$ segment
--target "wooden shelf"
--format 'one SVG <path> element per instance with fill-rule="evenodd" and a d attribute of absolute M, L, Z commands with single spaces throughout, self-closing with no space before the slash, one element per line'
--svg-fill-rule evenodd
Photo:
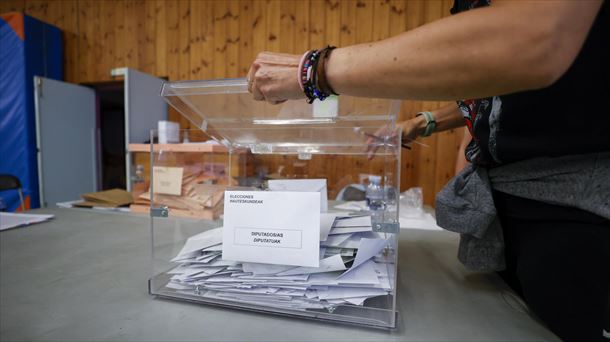
<path fill-rule="evenodd" d="M 194 143 L 189 143 L 185 144 L 154 144 L 154 152 L 158 152 L 162 151 L 167 152 L 196 152 L 211 153 L 216 152 L 220 153 L 225 152 L 229 152 L 227 148 L 221 145 L 212 144 Z M 129 144 L 127 149 L 131 152 L 150 152 L 150 144 Z"/>

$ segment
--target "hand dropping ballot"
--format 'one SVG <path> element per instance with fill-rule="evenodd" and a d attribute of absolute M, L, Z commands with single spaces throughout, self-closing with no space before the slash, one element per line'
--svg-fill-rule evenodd
<path fill-rule="evenodd" d="M 225 191 L 225 198 L 222 255 L 223 260 L 314 267 L 319 267 L 320 225 L 320 194 L 316 192 L 248 191 Z"/>

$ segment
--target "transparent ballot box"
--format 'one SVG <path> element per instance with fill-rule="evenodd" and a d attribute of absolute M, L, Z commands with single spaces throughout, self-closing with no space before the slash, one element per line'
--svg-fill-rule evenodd
<path fill-rule="evenodd" d="M 148 291 L 154 296 L 259 312 L 272 313 L 331 322 L 392 329 L 396 326 L 396 293 L 399 175 L 400 167 L 400 133 L 396 131 L 395 122 L 400 106 L 398 101 L 340 96 L 309 104 L 304 100 L 295 100 L 276 105 L 254 101 L 248 92 L 245 78 L 207 81 L 165 82 L 160 94 L 198 129 L 180 133 L 189 135 L 189 148 L 200 148 L 193 158 L 178 157 L 179 151 L 171 144 L 150 146 L 151 176 L 148 196 L 151 216 L 152 268 Z M 235 212 L 222 210 L 231 202 L 226 191 L 253 191 L 272 198 L 286 191 L 318 192 L 320 197 L 320 238 L 307 245 L 314 249 L 313 259 L 317 258 L 319 241 L 319 267 L 287 265 L 282 257 L 269 263 L 223 259 L 223 232 L 228 232 Z M 305 229 L 317 229 L 317 207 L 310 207 L 316 215 Z M 172 215 L 181 206 L 188 206 L 191 215 Z M 283 210 L 300 210 L 291 203 L 281 203 Z M 216 215 L 197 215 L 198 211 L 212 210 Z M 298 248 L 286 248 L 282 253 L 300 253 Z M 274 221 L 279 214 L 271 214 L 262 219 Z"/>

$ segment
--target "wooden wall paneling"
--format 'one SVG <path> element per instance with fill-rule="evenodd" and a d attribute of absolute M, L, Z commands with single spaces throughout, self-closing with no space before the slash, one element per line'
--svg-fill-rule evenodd
<path fill-rule="evenodd" d="M 82 18 L 79 18 L 79 26 L 81 26 L 80 32 L 82 32 L 84 40 L 84 44 L 79 45 L 81 55 L 80 62 L 81 78 L 77 81 L 82 82 L 92 82 L 100 80 L 99 76 L 102 72 L 98 66 L 98 60 L 100 53 L 99 43 L 100 33 L 99 19 L 100 9 L 100 1 L 82 1 L 78 3 L 83 7 L 81 12 Z"/>
<path fill-rule="evenodd" d="M 81 82 L 88 77 L 87 58 L 89 47 L 87 27 L 86 23 L 90 15 L 89 6 L 89 2 L 79 1 L 77 3 L 77 27 L 76 31 L 78 32 L 77 41 L 77 51 L 78 49 L 76 64 L 76 74 L 73 80 L 75 82 Z"/>
<path fill-rule="evenodd" d="M 434 21 L 444 17 L 443 8 L 443 0 L 426 0 L 424 7 L 424 19 L 422 24 Z"/>
<path fill-rule="evenodd" d="M 119 5 L 122 6 L 124 3 L 114 0 L 108 1 L 100 1 L 100 29 L 103 35 L 100 44 L 102 48 L 101 50 L 102 54 L 98 58 L 98 66 L 100 70 L 110 70 L 114 65 L 114 56 L 116 52 L 115 39 L 116 38 L 114 28 L 116 25 L 114 13 L 114 9 Z"/>
<path fill-rule="evenodd" d="M 240 6 L 239 1 L 235 0 L 227 0 L 228 8 L 228 15 L 226 20 L 227 30 L 227 36 L 225 37 L 226 43 L 226 64 L 227 72 L 225 77 L 235 78 L 240 76 L 239 67 L 239 53 L 240 43 L 239 45 L 240 37 L 239 26 Z"/>
<path fill-rule="evenodd" d="M 165 8 L 166 14 L 166 22 L 167 26 L 166 35 L 166 61 L 167 75 L 172 82 L 180 79 L 179 71 L 179 55 L 180 51 L 179 38 L 179 15 L 178 0 L 167 0 Z"/>
<path fill-rule="evenodd" d="M 58 27 L 64 27 L 64 17 L 61 11 L 61 2 L 45 2 L 46 10 L 46 22 L 50 24 L 54 25 Z"/>
<path fill-rule="evenodd" d="M 263 51 L 267 50 L 267 39 L 266 34 L 267 30 L 266 25 L 267 17 L 265 9 L 265 2 L 262 0 L 254 0 L 252 6 L 252 47 L 253 57 L 256 57 L 257 54 Z"/>
<path fill-rule="evenodd" d="M 340 13 L 340 46 L 347 46 L 356 44 L 356 36 L 355 32 L 357 23 L 356 20 L 356 7 L 359 2 L 353 1 L 345 1 L 339 3 Z"/>
<path fill-rule="evenodd" d="M 190 1 L 178 1 L 178 16 L 179 20 L 178 25 L 178 39 L 179 43 L 178 66 L 179 70 L 178 74 L 179 80 L 187 80 L 191 79 L 190 66 L 190 20 L 191 18 Z"/>
<path fill-rule="evenodd" d="M 137 0 L 125 0 L 124 4 L 125 10 L 124 23 L 125 21 L 125 43 L 124 52 L 125 66 L 131 68 L 138 69 L 138 61 L 139 63 L 138 54 L 138 38 L 137 15 L 140 10 L 137 6 Z"/>
<path fill-rule="evenodd" d="M 3 0 L 5 1 L 0 1 L 0 14 L 11 12 L 24 12 L 26 7 L 25 0 Z"/>
<path fill-rule="evenodd" d="M 203 21 L 201 24 L 203 28 L 203 40 L 201 46 L 201 59 L 200 63 L 202 67 L 201 74 L 201 79 L 212 79 L 214 76 L 214 56 L 215 48 L 214 13 L 214 2 L 206 1 L 201 9 L 201 16 Z"/>
<path fill-rule="evenodd" d="M 156 5 L 155 1 L 148 0 L 144 2 L 144 20 L 143 41 L 144 47 L 141 52 L 140 66 L 141 70 L 152 75 L 159 76 L 157 73 L 156 62 L 156 40 L 155 36 L 156 32 Z"/>
<path fill-rule="evenodd" d="M 155 75 L 162 77 L 168 77 L 166 56 L 167 54 L 167 37 L 168 27 L 167 23 L 166 2 L 165 0 L 155 0 L 155 66 L 156 70 Z"/>
<path fill-rule="evenodd" d="M 425 23 L 425 6 L 427 5 L 425 0 L 412 0 L 406 2 L 404 9 L 406 13 L 406 18 L 407 22 L 406 29 L 409 30 L 413 29 L 422 25 Z"/>
<path fill-rule="evenodd" d="M 164 2 L 165 21 L 166 27 L 165 33 L 166 39 L 165 48 L 166 46 L 165 57 L 166 62 L 165 66 L 169 80 L 174 81 L 179 80 L 179 46 L 179 15 L 178 0 L 168 0 Z M 180 122 L 181 127 L 188 127 L 188 124 L 181 114 L 171 107 L 170 106 L 168 113 L 168 120 L 176 122 Z"/>
<path fill-rule="evenodd" d="M 82 82 L 92 82 L 109 79 L 109 76 L 104 75 L 103 69 L 99 66 L 99 58 L 102 54 L 101 44 L 100 44 L 102 35 L 100 23 L 100 8 L 101 2 L 97 1 L 83 1 L 89 4 L 87 8 L 89 16 L 85 23 L 87 35 L 87 50 L 85 51 L 86 59 L 83 60 L 85 67 L 87 71 L 85 80 L 79 80 Z"/>
<path fill-rule="evenodd" d="M 389 36 L 394 36 L 406 31 L 407 27 L 407 18 L 408 14 L 406 10 L 406 3 L 410 3 L 410 1 L 405 2 L 404 0 L 390 0 L 388 4 L 389 8 Z"/>
<path fill-rule="evenodd" d="M 250 66 L 255 57 L 252 44 L 253 44 L 253 24 L 254 18 L 253 14 L 254 10 L 253 7 L 254 5 L 252 0 L 240 0 L 240 11 L 238 23 L 239 27 L 239 35 L 240 39 L 239 44 L 239 74 L 244 77 L 247 75 Z"/>
<path fill-rule="evenodd" d="M 78 57 L 79 53 L 78 48 L 78 2 L 75 0 L 60 1 L 60 9 L 62 17 L 61 23 L 58 23 L 59 27 L 63 30 L 64 50 L 64 79 L 68 82 L 74 82 L 78 74 Z"/>
<path fill-rule="evenodd" d="M 295 48 L 296 15 L 296 7 L 295 1 L 289 0 L 284 0 L 280 2 L 280 25 L 277 36 L 279 43 L 279 51 L 286 53 L 296 53 Z M 270 30 L 270 34 L 274 34 L 276 33 Z"/>
<path fill-rule="evenodd" d="M 146 34 L 145 23 L 146 18 L 145 5 L 146 0 L 136 0 L 135 3 L 136 14 L 135 17 L 135 32 L 136 36 L 135 39 L 137 47 L 135 50 L 134 64 L 133 68 L 142 71 L 146 72 L 145 59 L 144 55 L 146 50 L 145 41 Z"/>
<path fill-rule="evenodd" d="M 295 3 L 296 19 L 295 36 L 294 53 L 299 54 L 303 53 L 310 48 L 310 36 L 309 32 L 310 14 L 310 1 L 302 1 L 296 0 Z"/>
<path fill-rule="evenodd" d="M 281 22 L 280 24 L 281 12 L 281 0 L 266 0 L 265 7 L 266 10 L 265 13 L 267 17 L 266 23 L 267 51 L 279 52 L 281 51 L 280 40 Z"/>
<path fill-rule="evenodd" d="M 209 11 L 208 7 L 213 10 L 211 2 L 207 1 L 190 0 L 190 8 L 189 33 L 189 68 L 188 79 L 196 80 L 205 78 L 204 73 L 210 68 L 209 64 L 204 66 L 204 44 L 207 43 L 206 38 L 209 29 L 208 27 L 213 19 L 213 12 Z M 180 118 L 180 125 L 182 129 L 191 129 L 198 130 L 192 123 L 182 116 Z M 188 137 L 193 142 L 197 133 L 191 132 Z M 211 39 L 213 45 L 213 36 Z"/>
<path fill-rule="evenodd" d="M 188 80 L 192 79 L 191 74 L 190 58 L 191 46 L 190 44 L 191 40 L 190 32 L 191 28 L 191 2 L 184 0 L 178 0 L 177 5 L 177 17 L 178 19 L 176 32 L 178 36 L 176 37 L 177 41 L 177 53 L 176 60 L 178 69 L 175 74 L 177 78 L 176 81 L 181 80 Z M 184 116 L 180 115 L 179 118 L 180 127 L 185 129 L 190 127 L 191 123 Z"/>
<path fill-rule="evenodd" d="M 341 2 L 338 0 L 324 0 L 325 10 L 325 34 L 326 44 L 341 47 L 341 8 L 340 10 Z M 312 0 L 317 1 L 319 0 Z"/>
<path fill-rule="evenodd" d="M 25 12 L 29 15 L 36 18 L 40 19 L 49 23 L 53 20 L 49 16 L 48 9 L 49 5 L 48 1 L 40 0 L 29 0 L 25 2 Z"/>
<path fill-rule="evenodd" d="M 314 0 L 310 2 L 309 30 L 308 35 L 310 42 L 309 46 L 305 50 L 322 47 L 327 43 L 325 28 L 326 16 L 326 6 L 324 1 L 318 0 Z M 306 51 L 302 51 L 303 54 Z"/>
<path fill-rule="evenodd" d="M 114 1 L 115 5 L 112 11 L 112 20 L 113 26 L 109 29 L 113 30 L 114 42 L 113 41 L 114 48 L 113 59 L 111 62 L 110 68 L 118 68 L 126 66 L 125 54 L 127 41 L 126 38 L 125 7 L 124 1 Z"/>
<path fill-rule="evenodd" d="M 190 50 L 190 68 L 189 79 L 203 79 L 203 64 L 202 62 L 203 46 L 205 38 L 204 32 L 207 22 L 204 18 L 205 18 L 204 8 L 207 2 L 203 2 L 198 0 L 190 0 L 190 11 L 191 9 L 189 25 L 190 23 L 190 44 L 189 42 Z"/>
<path fill-rule="evenodd" d="M 135 0 L 123 0 L 124 16 L 123 20 L 124 24 L 123 37 L 123 67 L 135 68 L 135 64 L 137 59 L 137 44 L 136 27 L 135 14 L 137 10 L 135 7 Z"/>
<path fill-rule="evenodd" d="M 372 15 L 373 17 L 372 36 L 372 40 L 375 41 L 381 40 L 390 37 L 390 2 L 386 0 L 374 0 L 373 3 Z"/>
<path fill-rule="evenodd" d="M 228 4 L 224 1 L 218 1 L 213 3 L 214 5 L 214 42 L 215 48 L 213 62 L 214 67 L 213 70 L 213 74 L 214 78 L 222 78 L 226 77 L 226 56 L 227 44 L 226 40 L 227 34 L 227 27 L 226 23 L 229 13 Z"/>
<path fill-rule="evenodd" d="M 357 0 L 355 3 L 355 17 L 356 21 L 354 27 L 354 32 L 356 43 L 370 43 L 373 39 L 373 23 L 375 19 L 373 16 L 374 14 L 374 4 L 373 0 Z"/>

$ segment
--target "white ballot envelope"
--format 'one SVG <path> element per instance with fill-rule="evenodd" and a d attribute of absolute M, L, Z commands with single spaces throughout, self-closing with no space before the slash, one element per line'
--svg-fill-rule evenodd
<path fill-rule="evenodd" d="M 319 267 L 320 223 L 320 195 L 316 192 L 253 191 L 226 191 L 224 203 L 224 220 L 222 254 L 222 259 L 232 261 L 287 265 L 314 267 Z"/>
<path fill-rule="evenodd" d="M 268 180 L 268 186 L 270 191 L 287 191 L 310 192 L 320 192 L 321 205 L 320 209 L 323 213 L 328 211 L 328 206 L 327 183 L 326 179 L 282 179 L 280 180 Z"/>

